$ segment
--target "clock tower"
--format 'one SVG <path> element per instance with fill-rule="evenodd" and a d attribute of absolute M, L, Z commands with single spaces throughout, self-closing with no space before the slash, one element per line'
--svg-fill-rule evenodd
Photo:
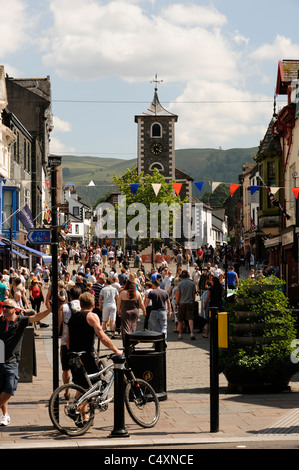
<path fill-rule="evenodd" d="M 155 88 L 153 100 L 149 108 L 141 114 L 135 116 L 135 121 L 138 126 L 138 140 L 137 163 L 138 175 L 142 172 L 146 175 L 152 173 L 155 167 L 163 175 L 166 181 L 175 180 L 175 123 L 177 122 L 178 116 L 170 112 L 163 108 L 159 101 L 157 87 Z M 156 77 L 155 82 L 158 82 Z"/>

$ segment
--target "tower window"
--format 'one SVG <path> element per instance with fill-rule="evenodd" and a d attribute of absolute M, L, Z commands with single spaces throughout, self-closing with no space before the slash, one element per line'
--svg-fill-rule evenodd
<path fill-rule="evenodd" d="M 162 129 L 160 124 L 156 123 L 154 125 L 153 123 L 152 130 L 152 137 L 161 137 L 162 133 Z"/>
<path fill-rule="evenodd" d="M 155 168 L 159 170 L 157 171 L 164 171 L 164 168 L 162 164 L 158 162 L 153 163 L 150 167 L 150 171 L 153 171 Z"/>

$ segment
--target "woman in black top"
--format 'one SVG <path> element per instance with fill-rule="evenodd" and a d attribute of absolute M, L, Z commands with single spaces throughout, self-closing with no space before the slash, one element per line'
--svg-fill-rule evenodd
<path fill-rule="evenodd" d="M 209 308 L 216 307 L 217 307 L 219 310 L 222 304 L 223 288 L 218 278 L 214 276 L 213 276 L 211 280 L 211 285 L 207 293 L 207 296 L 204 304 L 204 308 L 206 308 L 207 303 L 210 302 L 209 307 Z M 209 328 L 209 324 L 207 323 L 205 334 L 201 335 L 205 338 L 208 338 Z M 208 318 L 207 321 L 209 321 Z"/>

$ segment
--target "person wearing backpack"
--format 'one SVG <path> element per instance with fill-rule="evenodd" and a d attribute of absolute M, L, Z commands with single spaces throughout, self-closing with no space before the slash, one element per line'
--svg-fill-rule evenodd
<path fill-rule="evenodd" d="M 77 312 L 81 310 L 79 298 L 81 294 L 81 291 L 80 287 L 72 286 L 69 291 L 70 302 L 66 302 L 62 304 L 59 310 L 58 317 L 58 331 L 62 331 L 61 340 L 60 355 L 62 370 L 62 379 L 64 384 L 70 383 L 71 372 L 70 372 L 68 348 L 66 342 L 67 330 L 67 326 L 72 314 Z"/>

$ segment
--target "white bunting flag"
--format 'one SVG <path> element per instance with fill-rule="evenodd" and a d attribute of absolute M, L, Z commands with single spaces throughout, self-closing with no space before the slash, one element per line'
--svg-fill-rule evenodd
<path fill-rule="evenodd" d="M 152 186 L 156 196 L 157 196 L 161 187 L 161 184 L 156 184 L 152 183 Z"/>

